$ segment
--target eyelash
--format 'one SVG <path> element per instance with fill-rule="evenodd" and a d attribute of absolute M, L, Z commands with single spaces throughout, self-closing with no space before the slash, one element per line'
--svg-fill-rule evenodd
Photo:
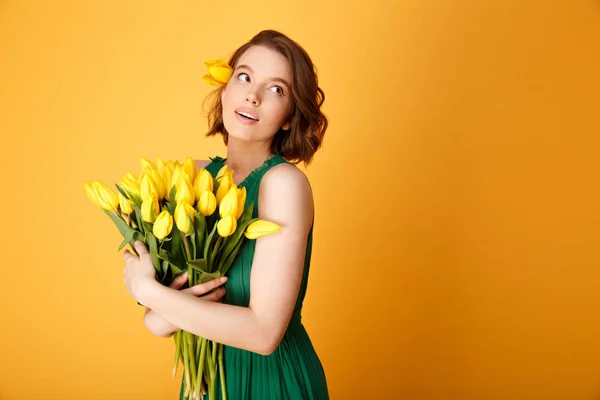
<path fill-rule="evenodd" d="M 283 97 L 284 95 L 285 97 L 285 93 L 283 88 L 279 86 L 274 86 L 280 89 L 282 91 L 279 93 L 275 93 Z M 243 74 L 249 76 L 247 73 L 241 72 L 235 77 L 239 79 L 239 77 Z"/>

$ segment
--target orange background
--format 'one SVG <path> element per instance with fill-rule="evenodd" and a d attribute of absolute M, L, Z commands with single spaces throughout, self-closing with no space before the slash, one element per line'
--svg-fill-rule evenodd
<path fill-rule="evenodd" d="M 600 1 L 592 1 L 457 0 L 381 1 L 228 2 L 223 4 L 199 2 L 117 1 L 100 2 L 0 0 L 0 123 L 3 180 L 2 229 L 3 248 L 0 399 L 176 399 L 181 378 L 170 379 L 174 343 L 151 335 L 142 324 L 143 310 L 128 295 L 123 284 L 119 233 L 110 220 L 86 198 L 82 183 L 98 179 L 112 185 L 127 171 L 139 172 L 139 157 L 177 159 L 226 155 L 221 139 L 203 139 L 207 126 L 200 103 L 212 88 L 202 82 L 205 60 L 226 57 L 261 29 L 279 29 L 303 45 L 316 63 L 326 98 L 324 109 L 331 123 L 322 148 L 307 172 L 315 193 L 316 211 L 314 255 L 303 319 L 326 371 L 332 399 L 600 399 L 600 189 L 600 119 Z"/>

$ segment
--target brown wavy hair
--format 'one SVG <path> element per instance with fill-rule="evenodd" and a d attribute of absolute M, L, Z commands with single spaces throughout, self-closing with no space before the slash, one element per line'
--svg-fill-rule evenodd
<path fill-rule="evenodd" d="M 328 119 L 320 109 L 325 99 L 324 91 L 318 86 L 317 70 L 306 51 L 297 43 L 285 35 L 275 30 L 263 30 L 235 51 L 227 63 L 235 70 L 239 59 L 246 50 L 252 46 L 260 45 L 271 49 L 280 53 L 290 62 L 293 76 L 291 92 L 293 101 L 293 107 L 287 119 L 290 123 L 290 130 L 280 129 L 274 136 L 271 147 L 271 153 L 278 155 L 295 164 L 302 162 L 307 166 L 311 161 L 316 151 L 321 147 L 324 135 L 328 125 Z M 209 131 L 204 136 L 213 136 L 221 133 L 226 146 L 228 142 L 228 133 L 223 123 L 221 95 L 224 87 L 220 87 L 209 94 L 205 101 L 214 98 L 208 112 Z"/>

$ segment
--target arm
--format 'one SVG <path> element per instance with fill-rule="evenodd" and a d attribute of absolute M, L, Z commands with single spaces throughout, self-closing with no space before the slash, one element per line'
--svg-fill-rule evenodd
<path fill-rule="evenodd" d="M 154 311 L 145 306 L 144 324 L 149 331 L 155 335 L 164 338 L 169 338 L 178 328 L 174 325 L 167 321 Z"/>
<path fill-rule="evenodd" d="M 312 194 L 307 179 L 301 171 L 292 165 L 282 164 L 268 171 L 262 179 L 259 194 L 259 218 L 276 222 L 282 228 L 279 232 L 257 239 L 252 267 L 250 287 L 251 294 L 249 306 L 245 307 L 211 302 L 185 295 L 175 290 L 150 282 L 140 296 L 140 302 L 159 314 L 174 325 L 200 336 L 231 346 L 265 355 L 272 353 L 284 335 L 291 317 L 301 283 L 308 234 L 312 222 L 313 210 Z"/>

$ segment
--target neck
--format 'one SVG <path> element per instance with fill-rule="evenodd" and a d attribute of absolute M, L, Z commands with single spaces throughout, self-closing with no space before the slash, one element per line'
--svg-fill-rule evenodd
<path fill-rule="evenodd" d="M 227 159 L 226 163 L 228 167 L 241 175 L 245 175 L 263 164 L 266 159 L 272 157 L 270 150 L 270 142 L 266 145 L 263 143 L 239 143 L 235 141 L 229 141 L 227 148 Z"/>

